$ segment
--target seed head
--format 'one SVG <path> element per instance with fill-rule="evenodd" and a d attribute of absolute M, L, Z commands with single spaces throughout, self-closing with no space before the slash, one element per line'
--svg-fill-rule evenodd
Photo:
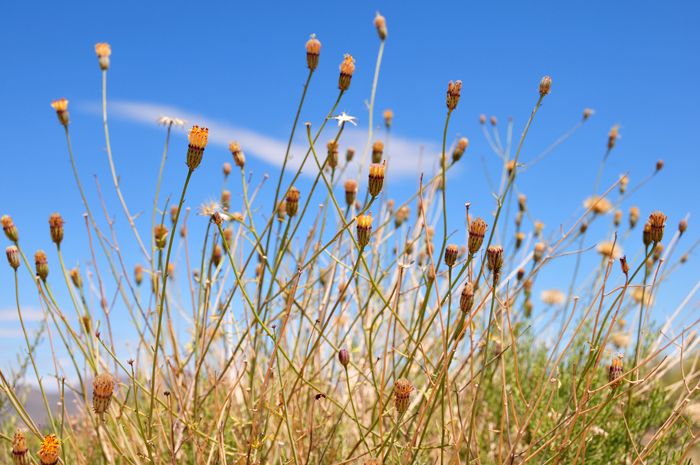
<path fill-rule="evenodd" d="M 473 289 L 473 285 L 469 282 L 466 282 L 460 297 L 460 310 L 464 313 L 468 313 L 472 309 L 474 302 L 475 297 Z"/>
<path fill-rule="evenodd" d="M 339 89 L 343 91 L 347 91 L 350 85 L 352 76 L 355 70 L 355 61 L 350 54 L 345 54 L 344 59 L 340 66 Z"/>
<path fill-rule="evenodd" d="M 115 379 L 109 373 L 102 373 L 95 378 L 93 382 L 94 391 L 93 392 L 93 411 L 102 418 L 104 413 L 106 413 L 110 405 L 112 396 L 115 386 Z"/>
<path fill-rule="evenodd" d="M 349 364 L 350 360 L 350 356 L 349 352 L 345 349 L 343 349 L 339 351 L 338 356 L 341 365 L 346 366 Z"/>
<path fill-rule="evenodd" d="M 11 242 L 17 242 L 19 238 L 17 229 L 13 222 L 11 217 L 8 215 L 3 215 L 0 219 L 0 223 L 2 226 L 5 234 Z"/>
<path fill-rule="evenodd" d="M 329 140 L 326 146 L 328 153 L 328 166 L 331 168 L 335 168 L 338 164 L 338 149 L 337 145 L 334 140 Z"/>
<path fill-rule="evenodd" d="M 286 204 L 285 206 L 287 215 L 291 217 L 296 215 L 298 211 L 300 192 L 297 188 L 291 187 L 287 195 L 286 200 Z"/>
<path fill-rule="evenodd" d="M 47 277 L 49 272 L 49 268 L 45 251 L 40 250 L 35 253 L 35 257 L 36 273 L 44 282 Z"/>
<path fill-rule="evenodd" d="M 634 228 L 639 218 L 639 211 L 638 207 L 634 206 L 630 208 L 629 213 L 629 218 L 630 228 Z"/>
<path fill-rule="evenodd" d="M 480 249 L 482 245 L 484 238 L 486 232 L 488 228 L 486 222 L 479 217 L 474 220 L 471 224 L 469 230 L 469 238 L 468 245 L 470 254 L 476 254 Z"/>
<path fill-rule="evenodd" d="M 487 250 L 487 262 L 488 266 L 494 273 L 494 279 L 496 279 L 500 271 L 503 266 L 504 259 L 503 254 L 503 247 L 499 245 L 490 245 Z"/>
<path fill-rule="evenodd" d="M 664 164 L 664 160 L 663 159 L 659 159 L 656 163 L 656 170 L 659 171 L 663 168 Z"/>
<path fill-rule="evenodd" d="M 373 219 L 370 212 L 368 215 L 360 215 L 356 218 L 357 226 L 357 237 L 359 245 L 362 247 L 366 246 L 370 241 L 371 236 L 372 226 Z"/>
<path fill-rule="evenodd" d="M 608 381 L 613 383 L 609 386 L 613 389 L 616 389 L 620 386 L 622 381 L 621 377 L 623 373 L 622 363 L 620 355 L 613 357 L 611 365 L 609 369 L 609 374 Z"/>
<path fill-rule="evenodd" d="M 680 234 L 683 234 L 687 229 L 688 224 L 686 219 L 682 219 L 679 223 L 678 229 Z"/>
<path fill-rule="evenodd" d="M 64 232 L 63 227 L 64 222 L 62 219 L 61 215 L 57 213 L 54 213 L 50 215 L 49 221 L 51 237 L 54 243 L 59 244 L 62 242 Z"/>
<path fill-rule="evenodd" d="M 199 128 L 196 124 L 188 133 L 188 138 L 189 142 L 187 154 L 186 163 L 189 169 L 192 170 L 196 169 L 202 161 L 203 152 L 208 142 L 208 128 L 203 127 Z"/>
<path fill-rule="evenodd" d="M 386 168 L 384 161 L 382 164 L 376 163 L 371 164 L 369 168 L 369 191 L 373 198 L 380 194 L 383 187 Z"/>
<path fill-rule="evenodd" d="M 546 95 L 550 93 L 552 79 L 548 76 L 546 76 L 542 78 L 542 79 L 539 86 L 539 92 L 542 96 Z"/>
<path fill-rule="evenodd" d="M 386 20 L 377 10 L 376 15 L 374 20 L 374 24 L 377 28 L 378 34 L 381 40 L 385 40 L 387 38 L 388 34 L 386 26 Z"/>
<path fill-rule="evenodd" d="M 319 55 L 321 47 L 320 41 L 316 38 L 315 34 L 312 34 L 306 44 L 307 56 L 307 65 L 309 69 L 313 71 L 317 68 L 319 59 Z"/>
<path fill-rule="evenodd" d="M 26 444 L 26 440 L 22 432 L 18 428 L 12 442 L 12 447 L 13 461 L 14 465 L 29 465 L 31 462 L 28 453 L 28 448 Z"/>
<path fill-rule="evenodd" d="M 164 249 L 166 245 L 166 241 L 169 230 L 163 225 L 155 225 L 154 232 L 155 244 L 158 249 Z"/>
<path fill-rule="evenodd" d="M 452 155 L 452 159 L 453 163 L 458 161 L 463 155 L 465 151 L 468 146 L 468 140 L 465 136 L 458 141 L 458 142 L 453 151 Z"/>
<path fill-rule="evenodd" d="M 557 289 L 549 289 L 544 291 L 540 294 L 540 298 L 542 302 L 548 305 L 563 305 L 566 299 L 564 293 Z"/>
<path fill-rule="evenodd" d="M 345 181 L 344 185 L 345 189 L 345 196 L 346 202 L 348 206 L 352 205 L 356 201 L 357 186 L 357 182 L 353 179 L 350 178 Z"/>
<path fill-rule="evenodd" d="M 353 147 L 348 147 L 347 151 L 346 152 L 346 161 L 349 162 L 353 159 L 355 151 L 355 148 Z"/>
<path fill-rule="evenodd" d="M 449 268 L 453 267 L 457 259 L 459 252 L 459 246 L 455 244 L 451 244 L 446 247 L 445 254 L 445 263 Z"/>
<path fill-rule="evenodd" d="M 387 109 L 383 112 L 383 116 L 385 121 L 385 127 L 390 128 L 392 124 L 394 115 L 392 110 L 388 109 Z"/>
<path fill-rule="evenodd" d="M 236 141 L 232 141 L 229 145 L 229 150 L 231 151 L 235 164 L 239 167 L 243 167 L 246 161 L 245 156 L 240 147 L 239 143 Z"/>
<path fill-rule="evenodd" d="M 656 211 L 651 214 L 649 218 L 649 222 L 651 227 L 651 238 L 653 242 L 658 243 L 663 239 L 664 232 L 665 226 L 665 222 L 667 218 L 661 211 Z"/>
<path fill-rule="evenodd" d="M 54 465 L 58 463 L 60 452 L 60 441 L 55 434 L 50 434 L 45 436 L 41 444 L 41 447 L 38 453 L 40 460 L 42 465 Z"/>
<path fill-rule="evenodd" d="M 447 99 L 447 108 L 450 110 L 455 110 L 459 102 L 461 89 L 462 87 L 462 82 L 459 80 L 455 82 L 450 81 L 448 84 Z"/>
<path fill-rule="evenodd" d="M 616 124 L 611 130 L 609 134 L 608 146 L 608 150 L 614 148 L 617 138 L 619 138 L 619 133 L 618 135 L 619 128 L 619 124 Z"/>
<path fill-rule="evenodd" d="M 626 259 L 626 256 L 624 256 L 620 258 L 620 262 L 622 271 L 625 275 L 627 275 L 629 271 L 629 266 Z"/>
<path fill-rule="evenodd" d="M 410 402 L 410 394 L 414 389 L 408 380 L 404 378 L 400 378 L 394 382 L 394 387 L 395 403 L 396 409 L 399 414 L 402 414 L 406 412 L 409 406 Z"/>
<path fill-rule="evenodd" d="M 53 100 L 51 105 L 56 111 L 59 122 L 63 125 L 67 127 L 70 122 L 69 117 L 69 113 L 67 109 L 68 104 L 68 100 L 64 98 L 58 100 Z"/>
<path fill-rule="evenodd" d="M 143 278 L 143 269 L 142 265 L 138 264 L 134 266 L 134 278 L 137 285 L 141 285 Z"/>

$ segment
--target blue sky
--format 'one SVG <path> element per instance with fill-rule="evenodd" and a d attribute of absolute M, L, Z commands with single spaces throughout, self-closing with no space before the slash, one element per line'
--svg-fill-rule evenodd
<path fill-rule="evenodd" d="M 392 158 L 400 161 L 389 171 L 388 188 L 397 201 L 406 199 L 415 185 L 419 146 L 426 146 L 422 169 L 432 173 L 443 131 L 447 81 L 461 79 L 464 84 L 460 105 L 449 123 L 448 142 L 458 133 L 471 140 L 465 156 L 448 177 L 448 209 L 462 213 L 462 203 L 471 201 L 473 214 L 487 218 L 493 206 L 481 162 L 482 155 L 494 177 L 500 169 L 477 120 L 481 113 L 498 116 L 500 133 L 505 135 L 508 117 L 514 117 L 514 138 L 520 134 L 537 99 L 537 86 L 542 75 L 553 76 L 552 93 L 545 99 L 524 145 L 520 159 L 526 164 L 579 121 L 584 107 L 597 111 L 582 129 L 517 180 L 519 190 L 527 194 L 534 215 L 555 231 L 591 192 L 611 126 L 619 123 L 622 136 L 608 161 L 600 186 L 609 186 L 629 169 L 632 187 L 649 174 L 660 157 L 667 161 L 663 171 L 621 207 L 639 206 L 644 219 L 652 210 L 663 210 L 669 217 L 669 237 L 680 219 L 691 213 L 690 228 L 679 246 L 682 251 L 698 238 L 693 227 L 700 191 L 695 133 L 700 121 L 697 85 L 700 68 L 697 52 L 700 4 L 682 1 L 672 5 L 649 2 L 447 2 L 209 3 L 173 2 L 148 4 L 132 2 L 47 3 L 39 6 L 18 2 L 7 4 L 0 19 L 0 68 L 5 90 L 1 120 L 6 130 L 0 186 L 0 214 L 12 214 L 28 255 L 40 248 L 47 250 L 55 289 L 60 287 L 58 260 L 48 235 L 48 214 L 59 210 L 67 222 L 63 254 L 69 264 L 90 261 L 80 198 L 72 175 L 63 132 L 49 103 L 62 96 L 70 100 L 71 136 L 81 178 L 101 225 L 105 225 L 92 175 L 97 175 L 129 267 L 142 260 L 114 191 L 106 155 L 101 116 L 101 75 L 93 49 L 95 42 L 110 42 L 113 52 L 107 80 L 112 147 L 123 192 L 131 212 L 147 212 L 138 225 L 143 237 L 148 237 L 152 199 L 166 132 L 153 121 L 161 115 L 185 118 L 194 124 L 209 124 L 213 139 L 187 193 L 187 204 L 192 208 L 221 191 L 221 163 L 231 160 L 226 145 L 233 138 L 242 142 L 255 187 L 266 172 L 270 177 L 259 198 L 267 212 L 286 142 L 307 73 L 304 44 L 312 32 L 324 45 L 300 119 L 319 127 L 337 95 L 338 66 L 347 52 L 357 60 L 352 85 L 337 108 L 361 119 L 358 128 L 341 137 L 341 150 L 353 143 L 361 153 L 369 121 L 363 100 L 369 99 L 379 41 L 372 22 L 376 9 L 386 17 L 389 31 L 375 103 L 375 122 L 386 107 L 393 109 Z M 9 355 L 18 347 L 10 267 L 1 266 L 0 279 L 0 352 Z M 160 199 L 179 193 L 184 179 L 185 131 L 174 131 Z M 657 319 L 674 308 L 694 285 L 699 271 L 696 253 L 667 289 L 666 299 L 657 308 Z M 20 271 L 21 304 L 38 311 L 38 300 L 25 270 Z M 304 128 L 295 136 L 294 157 L 303 157 Z M 638 252 L 640 230 L 630 238 L 629 256 Z M 605 237 L 606 225 L 586 242 L 587 247 Z M 229 186 L 235 192 L 241 187 L 238 176 L 232 176 Z M 566 287 L 553 270 L 552 287 Z M 463 237 L 463 226 L 457 221 L 450 225 Z M 324 142 L 335 133 L 331 129 L 319 139 Z M 562 268 L 574 262 L 562 260 Z"/>

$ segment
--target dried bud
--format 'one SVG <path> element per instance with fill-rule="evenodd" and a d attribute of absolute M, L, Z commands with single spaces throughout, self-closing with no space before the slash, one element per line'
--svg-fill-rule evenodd
<path fill-rule="evenodd" d="M 626 191 L 629 182 L 629 178 L 626 176 L 621 176 L 619 186 L 619 190 L 620 194 L 624 194 Z"/>
<path fill-rule="evenodd" d="M 344 184 L 345 190 L 345 196 L 346 202 L 348 206 L 352 205 L 355 202 L 357 190 L 357 182 L 353 179 L 347 179 Z"/>
<path fill-rule="evenodd" d="M 187 166 L 191 170 L 195 170 L 201 163 L 203 156 L 203 152 L 208 142 L 208 128 L 200 128 L 196 124 L 188 133 L 188 138 L 189 142 L 186 161 Z"/>
<path fill-rule="evenodd" d="M 497 118 L 495 116 L 491 116 L 490 121 L 492 125 L 492 126 L 496 126 L 497 124 Z"/>
<path fill-rule="evenodd" d="M 586 221 L 585 221 L 581 223 L 580 228 L 580 232 L 581 234 L 585 233 L 589 225 L 590 224 Z"/>
<path fill-rule="evenodd" d="M 452 159 L 453 163 L 458 161 L 463 155 L 465 151 L 468 146 L 468 140 L 466 137 L 462 137 L 458 142 L 452 154 Z"/>
<path fill-rule="evenodd" d="M 525 237 L 525 234 L 521 232 L 517 232 L 515 235 L 516 239 L 515 246 L 516 250 L 520 248 Z"/>
<path fill-rule="evenodd" d="M 591 115 L 595 113 L 595 111 L 589 108 L 585 108 L 583 114 L 583 120 L 587 120 Z"/>
<path fill-rule="evenodd" d="M 51 214 L 49 219 L 51 238 L 54 243 L 59 244 L 62 242 L 64 232 L 63 227 L 64 222 L 62 219 L 61 215 L 57 213 Z"/>
<path fill-rule="evenodd" d="M 551 79 L 548 75 L 542 78 L 542 79 L 539 86 L 539 92 L 542 96 L 546 95 L 550 93 L 551 85 Z"/>
<path fill-rule="evenodd" d="M 545 250 L 545 246 L 542 242 L 538 243 L 534 246 L 533 255 L 533 263 L 537 263 L 541 260 Z"/>
<path fill-rule="evenodd" d="M 378 141 L 375 141 L 372 147 L 372 163 L 380 163 L 382 159 L 384 145 L 382 141 L 380 140 L 376 140 Z"/>
<path fill-rule="evenodd" d="M 94 391 L 93 392 L 93 406 L 94 412 L 102 417 L 104 413 L 106 413 L 110 405 L 113 392 L 116 384 L 113 376 L 107 373 L 102 373 L 95 378 L 93 382 Z"/>
<path fill-rule="evenodd" d="M 172 205 L 170 211 L 171 223 L 174 224 L 176 223 L 178 215 L 178 206 L 174 205 Z"/>
<path fill-rule="evenodd" d="M 383 112 L 383 116 L 385 121 L 385 125 L 387 129 L 391 127 L 392 126 L 393 118 L 394 115 L 392 110 L 388 109 Z"/>
<path fill-rule="evenodd" d="M 211 221 L 217 225 L 218 226 L 222 225 L 224 220 L 222 215 L 220 213 L 216 212 L 214 212 L 211 216 Z"/>
<path fill-rule="evenodd" d="M 285 206 L 287 215 L 291 217 L 296 215 L 298 211 L 300 192 L 297 188 L 291 187 L 287 195 L 286 200 L 286 204 Z"/>
<path fill-rule="evenodd" d="M 427 278 L 428 282 L 431 282 L 435 280 L 436 276 L 436 271 L 434 265 L 430 263 L 427 270 Z"/>
<path fill-rule="evenodd" d="M 339 89 L 343 91 L 347 91 L 350 85 L 352 76 L 355 70 L 355 61 L 350 54 L 345 54 L 344 60 L 340 66 Z"/>
<path fill-rule="evenodd" d="M 378 34 L 381 40 L 385 40 L 387 38 L 388 34 L 386 26 L 386 19 L 382 16 L 381 16 L 377 10 L 376 16 L 374 20 L 374 24 L 377 28 Z"/>
<path fill-rule="evenodd" d="M 213 249 L 212 254 L 212 261 L 215 267 L 218 267 L 221 261 L 222 257 L 222 250 L 221 246 L 217 244 Z"/>
<path fill-rule="evenodd" d="M 515 160 L 514 159 L 507 162 L 506 167 L 508 173 L 508 177 L 511 178 L 515 179 L 515 172 L 517 171 L 516 168 Z"/>
<path fill-rule="evenodd" d="M 56 111 L 59 122 L 63 125 L 67 127 L 70 122 L 69 117 L 69 113 L 67 109 L 68 104 L 68 100 L 63 98 L 60 100 L 53 100 L 51 105 Z"/>
<path fill-rule="evenodd" d="M 340 362 L 345 368 L 350 362 L 350 355 L 348 351 L 349 350 L 343 349 L 339 351 L 338 356 Z"/>
<path fill-rule="evenodd" d="M 277 216 L 279 221 L 283 221 L 286 215 L 286 201 L 282 200 L 278 205 L 277 212 Z"/>
<path fill-rule="evenodd" d="M 486 116 L 485 114 L 481 114 L 479 118 L 479 121 L 481 125 L 485 124 L 486 120 Z"/>
<path fill-rule="evenodd" d="M 457 259 L 459 251 L 459 247 L 455 244 L 451 244 L 446 247 L 444 261 L 445 259 L 445 263 L 449 268 L 453 267 Z"/>
<path fill-rule="evenodd" d="M 12 442 L 12 447 L 13 465 L 30 465 L 31 461 L 28 452 L 28 448 L 26 444 L 26 440 L 22 432 L 18 428 Z"/>
<path fill-rule="evenodd" d="M 313 71 L 317 68 L 319 59 L 319 55 L 321 47 L 321 44 L 319 40 L 315 38 L 315 34 L 312 34 L 306 44 L 307 54 L 307 65 L 309 69 Z"/>
<path fill-rule="evenodd" d="M 615 211 L 614 216 L 614 222 L 615 226 L 619 226 L 621 222 L 623 216 L 623 212 L 619 209 Z"/>
<path fill-rule="evenodd" d="M 608 381 L 612 383 L 610 386 L 613 389 L 617 389 L 621 385 L 623 370 L 621 358 L 617 356 L 613 358 L 611 365 L 609 369 L 609 374 Z"/>
<path fill-rule="evenodd" d="M 231 192 L 228 190 L 223 190 L 221 196 L 221 206 L 223 211 L 228 211 L 230 207 Z"/>
<path fill-rule="evenodd" d="M 223 238 L 222 243 L 224 246 L 225 250 L 229 250 L 233 245 L 233 230 L 231 229 L 224 229 L 223 232 Z"/>
<path fill-rule="evenodd" d="M 229 149 L 231 152 L 236 166 L 240 167 L 244 167 L 246 161 L 245 156 L 240 147 L 239 143 L 236 141 L 232 141 L 229 145 Z"/>
<path fill-rule="evenodd" d="M 8 215 L 3 215 L 0 219 L 0 223 L 2 226 L 5 234 L 9 240 L 13 242 L 17 242 L 19 238 L 17 229 L 13 222 L 11 217 Z"/>
<path fill-rule="evenodd" d="M 95 50 L 98 57 L 100 67 L 104 72 L 108 69 L 110 65 L 110 61 L 111 49 L 109 43 L 99 43 L 95 45 Z"/>
<path fill-rule="evenodd" d="M 383 187 L 386 168 L 385 162 L 381 164 L 377 163 L 373 163 L 369 168 L 369 191 L 373 198 L 380 194 Z"/>
<path fill-rule="evenodd" d="M 521 227 L 520 226 L 522 222 L 522 212 L 518 212 L 515 216 L 515 223 L 517 227 Z"/>
<path fill-rule="evenodd" d="M 488 227 L 485 221 L 480 218 L 476 218 L 471 224 L 469 230 L 469 238 L 468 245 L 470 254 L 476 254 L 480 249 L 483 243 L 484 237 Z"/>
<path fill-rule="evenodd" d="M 335 168 L 338 164 L 338 147 L 334 140 L 329 140 L 326 146 L 328 155 L 327 161 L 327 165 L 331 168 Z"/>
<path fill-rule="evenodd" d="M 686 219 L 682 219 L 679 223 L 678 229 L 680 234 L 683 234 L 687 229 L 687 221 Z"/>
<path fill-rule="evenodd" d="M 369 215 L 360 215 L 356 218 L 357 224 L 357 237 L 359 245 L 362 247 L 366 246 L 370 241 L 371 236 L 372 226 L 373 219 L 370 211 Z"/>
<path fill-rule="evenodd" d="M 651 238 L 653 242 L 658 243 L 663 239 L 664 232 L 665 226 L 665 222 L 667 218 L 663 213 L 659 211 L 655 211 L 650 215 L 649 219 L 649 223 L 651 227 Z"/>
<path fill-rule="evenodd" d="M 393 213 L 395 205 L 395 203 L 393 199 L 389 199 L 386 204 L 387 208 L 387 210 L 390 212 L 388 213 Z"/>
<path fill-rule="evenodd" d="M 608 149 L 610 149 L 614 148 L 616 141 L 617 138 L 619 138 L 618 129 L 619 131 L 619 124 L 616 124 L 611 130 L 609 134 Z"/>
<path fill-rule="evenodd" d="M 517 272 L 517 279 L 518 281 L 522 280 L 526 272 L 524 268 L 519 268 Z"/>
<path fill-rule="evenodd" d="M 462 82 L 459 80 L 453 83 L 451 80 L 448 85 L 447 98 L 447 107 L 450 111 L 455 110 L 459 102 L 460 97 L 460 93 L 462 86 Z"/>
<path fill-rule="evenodd" d="M 71 279 L 73 283 L 76 288 L 81 289 L 82 287 L 82 279 L 78 269 L 74 268 L 69 270 L 69 272 Z"/>
<path fill-rule="evenodd" d="M 664 160 L 660 159 L 656 162 L 656 170 L 658 171 L 662 169 L 664 165 Z"/>
<path fill-rule="evenodd" d="M 230 163 L 226 162 L 224 162 L 222 170 L 223 170 L 223 172 L 224 176 L 228 176 L 231 172 L 232 171 L 232 167 Z"/>
<path fill-rule="evenodd" d="M 638 207 L 634 206 L 630 208 L 629 213 L 629 218 L 630 228 L 634 228 L 639 218 L 639 211 Z"/>
<path fill-rule="evenodd" d="M 629 271 L 629 266 L 626 259 L 626 256 L 624 256 L 620 258 L 620 262 L 622 271 L 625 275 L 627 275 Z"/>
<path fill-rule="evenodd" d="M 397 228 L 410 217 L 410 208 L 407 206 L 403 206 L 398 210 L 394 219 L 394 223 Z"/>
<path fill-rule="evenodd" d="M 349 162 L 353 159 L 355 151 L 355 148 L 353 147 L 349 147 L 346 152 L 346 161 Z"/>
<path fill-rule="evenodd" d="M 50 434 L 45 436 L 41 444 L 41 447 L 38 453 L 40 460 L 42 465 L 53 465 L 57 464 L 59 459 L 60 453 L 60 441 L 55 434 Z"/>
<path fill-rule="evenodd" d="M 504 261 L 503 252 L 503 247 L 499 245 L 490 245 L 487 250 L 487 263 L 489 268 L 494 272 L 494 276 L 497 276 L 503 266 Z"/>
<path fill-rule="evenodd" d="M 163 225 L 155 225 L 154 231 L 154 235 L 156 248 L 161 249 L 161 250 L 165 248 L 167 241 L 168 229 Z"/>
<path fill-rule="evenodd" d="M 470 312 L 472 308 L 474 303 L 475 297 L 472 284 L 470 282 L 466 282 L 460 297 L 460 310 L 464 313 Z"/>
<path fill-rule="evenodd" d="M 410 394 L 414 389 L 406 378 L 402 378 L 395 381 L 394 386 L 395 402 L 395 406 L 398 413 L 402 414 L 406 412 L 409 406 L 410 402 Z"/>
<path fill-rule="evenodd" d="M 526 201 L 527 199 L 525 195 L 524 194 L 520 194 L 519 196 L 518 194 L 519 210 L 522 212 L 524 212 L 526 208 Z"/>
<path fill-rule="evenodd" d="M 536 221 L 534 224 L 535 232 L 536 235 L 540 235 L 543 230 L 545 226 L 545 224 L 540 221 Z"/>
<path fill-rule="evenodd" d="M 136 284 L 140 286 L 142 282 L 143 278 L 143 269 L 142 265 L 138 264 L 134 266 L 134 277 Z"/>
<path fill-rule="evenodd" d="M 180 236 L 184 238 L 187 234 L 187 227 L 184 223 L 183 225 L 181 225 L 179 232 L 180 232 Z"/>
<path fill-rule="evenodd" d="M 45 251 L 40 250 L 35 253 L 35 257 L 36 273 L 44 282 L 47 277 L 49 272 L 49 268 Z"/>

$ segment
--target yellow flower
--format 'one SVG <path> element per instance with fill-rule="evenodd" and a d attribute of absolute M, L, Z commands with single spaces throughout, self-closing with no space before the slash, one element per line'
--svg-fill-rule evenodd
<path fill-rule="evenodd" d="M 95 48 L 96 54 L 100 57 L 106 57 L 111 55 L 111 49 L 109 44 L 107 43 L 96 43 Z"/>
<path fill-rule="evenodd" d="M 544 290 L 540 295 L 540 298 L 545 304 L 550 305 L 563 305 L 565 301 L 565 297 L 564 293 L 559 290 L 555 289 Z"/>
<path fill-rule="evenodd" d="M 606 198 L 602 198 L 597 196 L 593 196 L 588 198 L 584 200 L 584 207 L 591 210 L 597 214 L 604 214 L 609 212 L 613 207 L 611 202 Z"/>
<path fill-rule="evenodd" d="M 42 442 L 41 447 L 38 453 L 41 461 L 42 465 L 52 465 L 57 464 L 60 453 L 60 441 L 55 434 L 51 434 L 46 436 Z"/>
<path fill-rule="evenodd" d="M 189 145 L 193 148 L 203 150 L 206 146 L 208 142 L 208 128 L 203 127 L 199 128 L 196 124 L 188 133 Z"/>

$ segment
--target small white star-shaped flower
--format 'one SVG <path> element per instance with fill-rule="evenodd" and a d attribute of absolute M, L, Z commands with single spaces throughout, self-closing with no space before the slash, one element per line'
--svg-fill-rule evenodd
<path fill-rule="evenodd" d="M 180 126 L 180 127 L 184 128 L 184 127 L 187 123 L 187 121 L 183 119 L 177 118 L 173 118 L 165 116 L 158 118 L 156 121 L 158 125 L 169 126 L 167 125 L 172 125 L 176 127 Z"/>
<path fill-rule="evenodd" d="M 334 119 L 338 120 L 338 127 L 339 127 L 346 122 L 349 122 L 353 124 L 353 125 L 357 127 L 357 125 L 354 120 L 358 120 L 358 118 L 347 115 L 344 111 L 341 115 L 332 116 L 328 118 L 330 119 Z"/>

